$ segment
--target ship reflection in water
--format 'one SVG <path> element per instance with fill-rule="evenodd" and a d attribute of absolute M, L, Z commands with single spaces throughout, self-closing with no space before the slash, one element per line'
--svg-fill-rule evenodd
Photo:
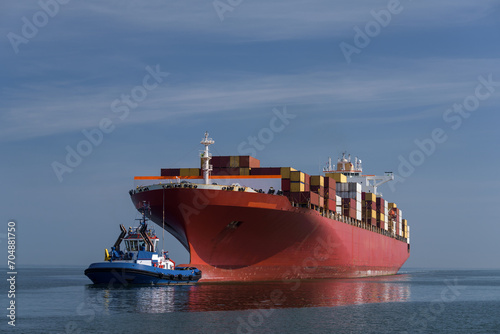
<path fill-rule="evenodd" d="M 120 288 L 102 288 L 90 286 L 86 289 L 88 300 L 95 304 L 105 313 L 112 313 L 124 310 L 141 313 L 163 313 L 185 311 L 190 312 L 247 310 L 251 309 L 327 307 L 374 303 L 401 302 L 407 301 L 410 296 L 409 275 L 396 275 L 383 277 L 374 277 L 362 279 L 330 279 L 301 281 L 222 284 L 203 284 L 187 286 L 163 286 Z"/>

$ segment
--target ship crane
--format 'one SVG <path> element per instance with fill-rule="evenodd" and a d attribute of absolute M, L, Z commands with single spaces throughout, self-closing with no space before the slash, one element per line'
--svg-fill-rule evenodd
<path fill-rule="evenodd" d="M 381 185 L 393 180 L 394 180 L 394 176 L 392 172 L 385 172 L 385 175 L 381 176 L 370 175 L 370 176 L 366 175 L 362 175 L 366 183 L 366 184 L 362 184 L 363 188 L 363 189 L 370 190 L 367 192 L 371 192 L 377 195 L 383 196 L 382 195 L 381 193 L 377 193 L 377 187 L 381 186 Z M 366 189 L 364 186 L 366 185 Z"/>

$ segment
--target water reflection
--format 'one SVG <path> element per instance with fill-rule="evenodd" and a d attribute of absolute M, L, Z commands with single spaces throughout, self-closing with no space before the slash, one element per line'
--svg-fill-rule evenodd
<path fill-rule="evenodd" d="M 328 307 L 372 303 L 400 302 L 406 301 L 410 298 L 409 276 L 405 275 L 360 279 L 342 279 L 277 282 L 244 283 L 232 284 L 203 284 L 188 286 L 160 286 L 124 288 L 112 288 L 88 286 L 86 290 L 87 300 L 97 305 L 105 313 L 121 312 L 156 313 L 163 313 L 183 311 L 221 311 L 280 308 Z"/>

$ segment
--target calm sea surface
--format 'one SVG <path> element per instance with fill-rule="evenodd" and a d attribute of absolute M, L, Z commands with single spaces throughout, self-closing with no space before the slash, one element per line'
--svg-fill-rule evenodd
<path fill-rule="evenodd" d="M 202 284 L 194 286 L 178 286 L 119 288 L 93 287 L 83 273 L 84 268 L 32 268 L 18 271 L 16 293 L 16 327 L 7 325 L 8 288 L 6 280 L 2 280 L 2 320 L 0 332 L 39 333 L 500 333 L 500 270 L 403 270 L 399 275 L 377 278 L 241 284 Z"/>

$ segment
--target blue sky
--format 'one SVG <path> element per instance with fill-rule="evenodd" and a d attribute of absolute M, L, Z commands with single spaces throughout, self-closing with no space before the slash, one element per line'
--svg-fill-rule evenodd
<path fill-rule="evenodd" d="M 320 164 L 346 150 L 363 159 L 365 172 L 372 174 L 401 170 L 401 161 L 421 158 L 405 181 L 380 189 L 388 200 L 397 202 L 411 226 L 412 254 L 406 266 L 448 268 L 500 267 L 496 246 L 500 232 L 497 215 L 500 159 L 498 154 L 500 85 L 499 1 L 402 1 L 398 4 L 390 1 L 236 1 L 220 18 L 211 0 L 178 3 L 127 1 L 40 1 L 2 2 L 0 13 L 0 85 L 0 185 L 0 221 L 18 220 L 18 260 L 20 264 L 85 264 L 102 259 L 104 248 L 110 247 L 118 234 L 118 224 L 132 225 L 136 214 L 128 195 L 135 175 L 158 175 L 161 167 L 198 167 L 199 142 L 205 130 L 215 139 L 213 154 L 237 155 L 239 145 L 269 126 L 275 108 L 296 116 L 256 154 L 263 166 L 291 166 L 316 175 Z M 110 130 L 70 172 L 63 173 L 60 181 L 53 169 L 54 161 L 64 165 L 68 147 L 73 149 L 104 120 Z M 373 13 L 382 13 L 397 8 L 379 30 L 369 31 L 370 44 L 356 47 L 356 30 L 376 26 Z M 445 139 L 436 144 L 432 154 L 421 155 L 415 141 L 429 141 L 433 130 L 440 128 Z M 167 247 L 176 262 L 187 262 L 187 252 L 171 237 Z M 340 47 L 343 42 L 357 48 L 348 62 Z M 470 113 L 446 112 L 456 104 L 469 103 Z M 124 94 L 138 97 L 133 107 L 120 102 Z M 156 82 L 146 67 L 166 73 Z M 5 230 L 0 232 L 1 247 L 6 248 Z M 481 84 L 484 80 L 494 82 L 488 87 Z M 145 80 L 152 89 L 143 88 Z M 482 99 L 476 97 L 478 86 Z"/>

